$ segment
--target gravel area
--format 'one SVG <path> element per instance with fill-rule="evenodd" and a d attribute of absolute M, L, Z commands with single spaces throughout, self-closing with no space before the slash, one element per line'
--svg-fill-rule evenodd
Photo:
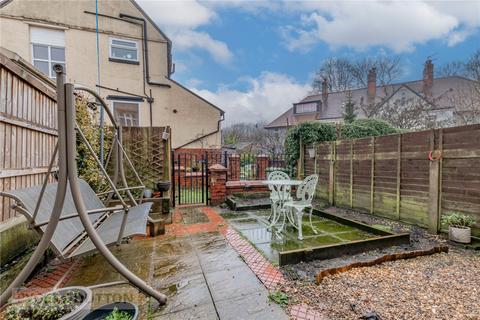
<path fill-rule="evenodd" d="M 442 235 L 433 235 L 429 234 L 423 229 L 416 226 L 404 224 L 399 222 L 351 210 L 334 207 L 322 209 L 327 212 L 364 223 L 375 227 L 386 228 L 390 231 L 396 233 L 410 233 L 410 244 L 390 247 L 379 250 L 374 250 L 353 255 L 343 256 L 334 259 L 318 260 L 281 267 L 281 271 L 288 279 L 293 281 L 300 280 L 308 282 L 314 282 L 316 276 L 320 271 L 337 267 L 341 267 L 356 262 L 362 262 L 376 259 L 385 255 L 406 252 L 422 250 L 429 250 L 437 246 L 447 245 L 447 241 Z"/>
<path fill-rule="evenodd" d="M 480 252 L 451 249 L 449 253 L 442 253 L 413 259 L 390 262 L 372 267 L 359 268 L 325 278 L 319 285 L 303 281 L 289 281 L 282 290 L 288 294 L 292 303 L 305 303 L 329 319 L 459 319 L 467 320 L 480 319 Z"/>

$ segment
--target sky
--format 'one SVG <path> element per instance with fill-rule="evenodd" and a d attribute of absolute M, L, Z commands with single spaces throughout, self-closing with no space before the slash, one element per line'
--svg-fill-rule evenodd
<path fill-rule="evenodd" d="M 421 79 L 424 61 L 431 56 L 436 66 L 452 61 L 466 61 L 476 49 L 480 49 L 480 0 L 462 1 L 308 1 L 268 0 L 260 1 L 238 0 L 212 1 L 170 1 L 138 0 L 140 5 L 173 42 L 173 60 L 175 64 L 175 72 L 172 77 L 203 97 L 215 104 L 226 112 L 226 125 L 242 122 L 269 122 L 288 109 L 311 91 L 311 82 L 323 59 L 334 57 L 350 58 L 373 57 L 384 55 L 396 55 L 401 58 L 403 75 L 400 81 Z"/>

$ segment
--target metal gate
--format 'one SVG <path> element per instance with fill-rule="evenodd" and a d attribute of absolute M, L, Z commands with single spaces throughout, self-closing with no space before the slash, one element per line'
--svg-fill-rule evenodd
<path fill-rule="evenodd" d="M 184 205 L 205 204 L 209 204 L 208 179 L 208 157 L 206 154 L 192 153 L 183 153 L 173 154 L 172 152 L 172 178 L 173 182 L 172 193 L 174 205 Z"/>

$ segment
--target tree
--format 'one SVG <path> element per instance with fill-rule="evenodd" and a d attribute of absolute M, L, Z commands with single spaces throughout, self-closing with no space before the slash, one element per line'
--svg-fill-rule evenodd
<path fill-rule="evenodd" d="M 376 67 L 376 75 L 377 85 L 384 86 L 390 84 L 399 79 L 400 79 L 403 74 L 400 57 L 396 56 L 380 56 L 373 58 L 368 57 L 358 60 L 352 62 L 351 72 L 358 87 L 367 87 L 368 83 L 367 75 L 369 70 Z"/>
<path fill-rule="evenodd" d="M 317 72 L 312 85 L 313 89 L 320 91 L 322 87 L 322 83 L 325 78 L 329 87 L 329 91 L 335 92 L 336 91 L 343 91 L 349 89 L 353 87 L 355 82 L 351 70 L 352 66 L 351 62 L 347 59 L 343 58 L 328 58 L 323 61 L 318 71 Z"/>
<path fill-rule="evenodd" d="M 350 90 L 347 94 L 347 100 L 344 106 L 343 118 L 346 123 L 349 123 L 353 122 L 356 118 L 356 108 L 355 103 L 352 99 L 351 93 Z"/>
<path fill-rule="evenodd" d="M 316 74 L 312 86 L 314 90 L 320 91 L 322 85 L 323 79 L 327 80 L 330 91 L 343 91 L 367 86 L 368 82 L 367 76 L 370 69 L 374 67 L 377 69 L 377 84 L 385 86 L 401 78 L 403 71 L 400 58 L 396 56 L 379 56 L 375 57 L 371 57 L 355 60 L 351 60 L 343 58 L 329 58 L 324 60 Z"/>

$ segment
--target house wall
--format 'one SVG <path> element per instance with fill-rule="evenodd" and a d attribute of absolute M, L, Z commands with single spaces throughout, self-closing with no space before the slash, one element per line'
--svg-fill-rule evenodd
<path fill-rule="evenodd" d="M 149 22 L 147 23 L 150 81 L 167 85 L 167 87 L 146 84 L 144 89 L 144 63 L 142 53 L 142 27 L 118 18 L 121 13 L 139 17 L 144 17 L 131 1 L 111 1 L 99 1 L 99 13 L 110 17 L 99 16 L 100 74 L 100 85 L 143 96 L 148 95 L 151 89 L 154 100 L 152 107 L 152 118 L 153 126 L 170 126 L 172 130 L 172 147 L 176 148 L 205 134 L 216 131 L 222 112 L 174 82 L 168 79 L 168 40 Z M 95 14 L 84 13 L 86 11 L 95 12 L 95 1 L 48 1 L 27 1 L 15 0 L 0 9 L 0 45 L 16 53 L 26 60 L 32 62 L 30 27 L 45 27 L 63 30 L 65 34 L 65 48 L 67 77 L 69 81 L 95 88 L 97 81 L 97 58 L 95 20 Z M 138 41 L 139 65 L 128 64 L 109 61 L 109 37 L 122 38 Z M 206 147 L 217 148 L 221 146 L 221 134 L 218 132 L 199 142 L 187 145 L 190 148 Z M 150 126 L 150 108 L 148 102 L 144 101 L 139 104 L 139 126 Z M 103 98 L 109 95 L 126 95 L 112 90 L 100 89 L 100 93 Z"/>

